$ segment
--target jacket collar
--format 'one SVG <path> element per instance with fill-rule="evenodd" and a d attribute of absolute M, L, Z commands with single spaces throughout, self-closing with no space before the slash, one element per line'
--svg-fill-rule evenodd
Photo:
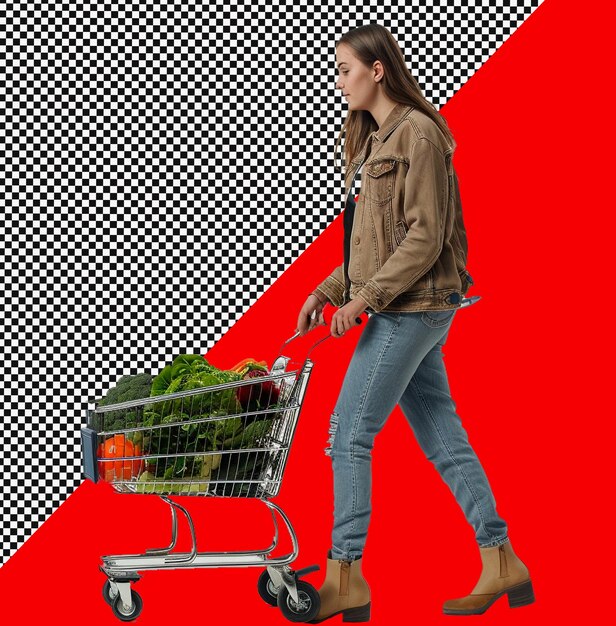
<path fill-rule="evenodd" d="M 358 156 L 352 162 L 357 164 L 364 161 L 368 146 L 374 140 L 382 144 L 388 137 L 408 115 L 415 107 L 411 105 L 406 105 L 398 102 L 394 107 L 378 130 L 370 134 L 363 148 Z"/>
<path fill-rule="evenodd" d="M 413 106 L 400 103 L 397 103 L 387 117 L 379 129 L 374 132 L 375 139 L 383 143 L 387 138 L 415 107 Z"/>

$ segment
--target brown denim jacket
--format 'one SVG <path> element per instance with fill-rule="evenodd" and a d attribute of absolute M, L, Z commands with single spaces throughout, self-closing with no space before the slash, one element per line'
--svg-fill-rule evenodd
<path fill-rule="evenodd" d="M 312 291 L 322 301 L 327 300 L 339 308 L 360 295 L 372 311 L 412 311 L 457 309 L 473 281 L 466 269 L 467 243 L 457 178 L 451 159 L 453 150 L 436 124 L 426 114 L 411 106 L 397 104 L 379 129 L 370 135 L 362 151 L 349 165 L 345 179 L 345 199 L 359 166 L 363 163 L 359 197 L 355 212 L 351 236 L 349 266 L 350 293 L 346 292 L 342 264 Z"/>

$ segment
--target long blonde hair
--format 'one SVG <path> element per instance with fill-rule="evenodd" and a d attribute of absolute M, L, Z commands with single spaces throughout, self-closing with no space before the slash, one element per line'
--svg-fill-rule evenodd
<path fill-rule="evenodd" d="M 342 43 L 350 47 L 357 58 L 370 69 L 377 59 L 383 64 L 384 76 L 381 82 L 385 95 L 394 102 L 413 106 L 426 114 L 436 123 L 447 139 L 454 151 L 457 145 L 444 117 L 440 114 L 434 105 L 425 98 L 419 85 L 407 66 L 401 49 L 389 30 L 379 24 L 368 24 L 349 31 L 338 40 L 336 47 Z M 345 132 L 345 163 L 349 164 L 361 150 L 369 135 L 379 127 L 370 112 L 365 110 L 351 110 L 347 116 L 334 146 L 334 157 L 335 167 L 342 168 L 336 164 L 337 149 Z"/>

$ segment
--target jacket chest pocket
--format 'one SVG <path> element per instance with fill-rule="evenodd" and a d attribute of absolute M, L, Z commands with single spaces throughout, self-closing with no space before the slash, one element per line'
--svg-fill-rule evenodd
<path fill-rule="evenodd" d="M 366 178 L 365 185 L 365 197 L 373 203 L 378 204 L 384 204 L 392 200 L 394 190 L 398 161 L 395 159 L 384 157 L 369 163 L 365 165 Z"/>

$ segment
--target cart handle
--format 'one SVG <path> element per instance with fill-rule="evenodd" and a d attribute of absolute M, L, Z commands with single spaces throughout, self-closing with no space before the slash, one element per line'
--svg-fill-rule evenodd
<path fill-rule="evenodd" d="M 315 347 L 332 336 L 331 330 L 326 336 L 318 340 L 309 350 L 306 356 L 306 362 L 309 355 Z M 280 351 L 279 356 L 282 355 L 282 351 L 285 345 L 286 345 L 301 335 L 298 330 L 294 335 L 285 341 L 282 345 Z M 357 325 L 363 324 L 363 319 L 359 316 L 355 318 Z M 316 308 L 312 314 L 311 319 L 315 319 L 316 315 Z M 329 302 L 327 302 L 322 310 L 323 314 L 325 311 L 325 307 L 329 306 Z M 329 326 L 329 323 L 325 319 L 325 314 L 324 316 L 324 325 Z"/>

